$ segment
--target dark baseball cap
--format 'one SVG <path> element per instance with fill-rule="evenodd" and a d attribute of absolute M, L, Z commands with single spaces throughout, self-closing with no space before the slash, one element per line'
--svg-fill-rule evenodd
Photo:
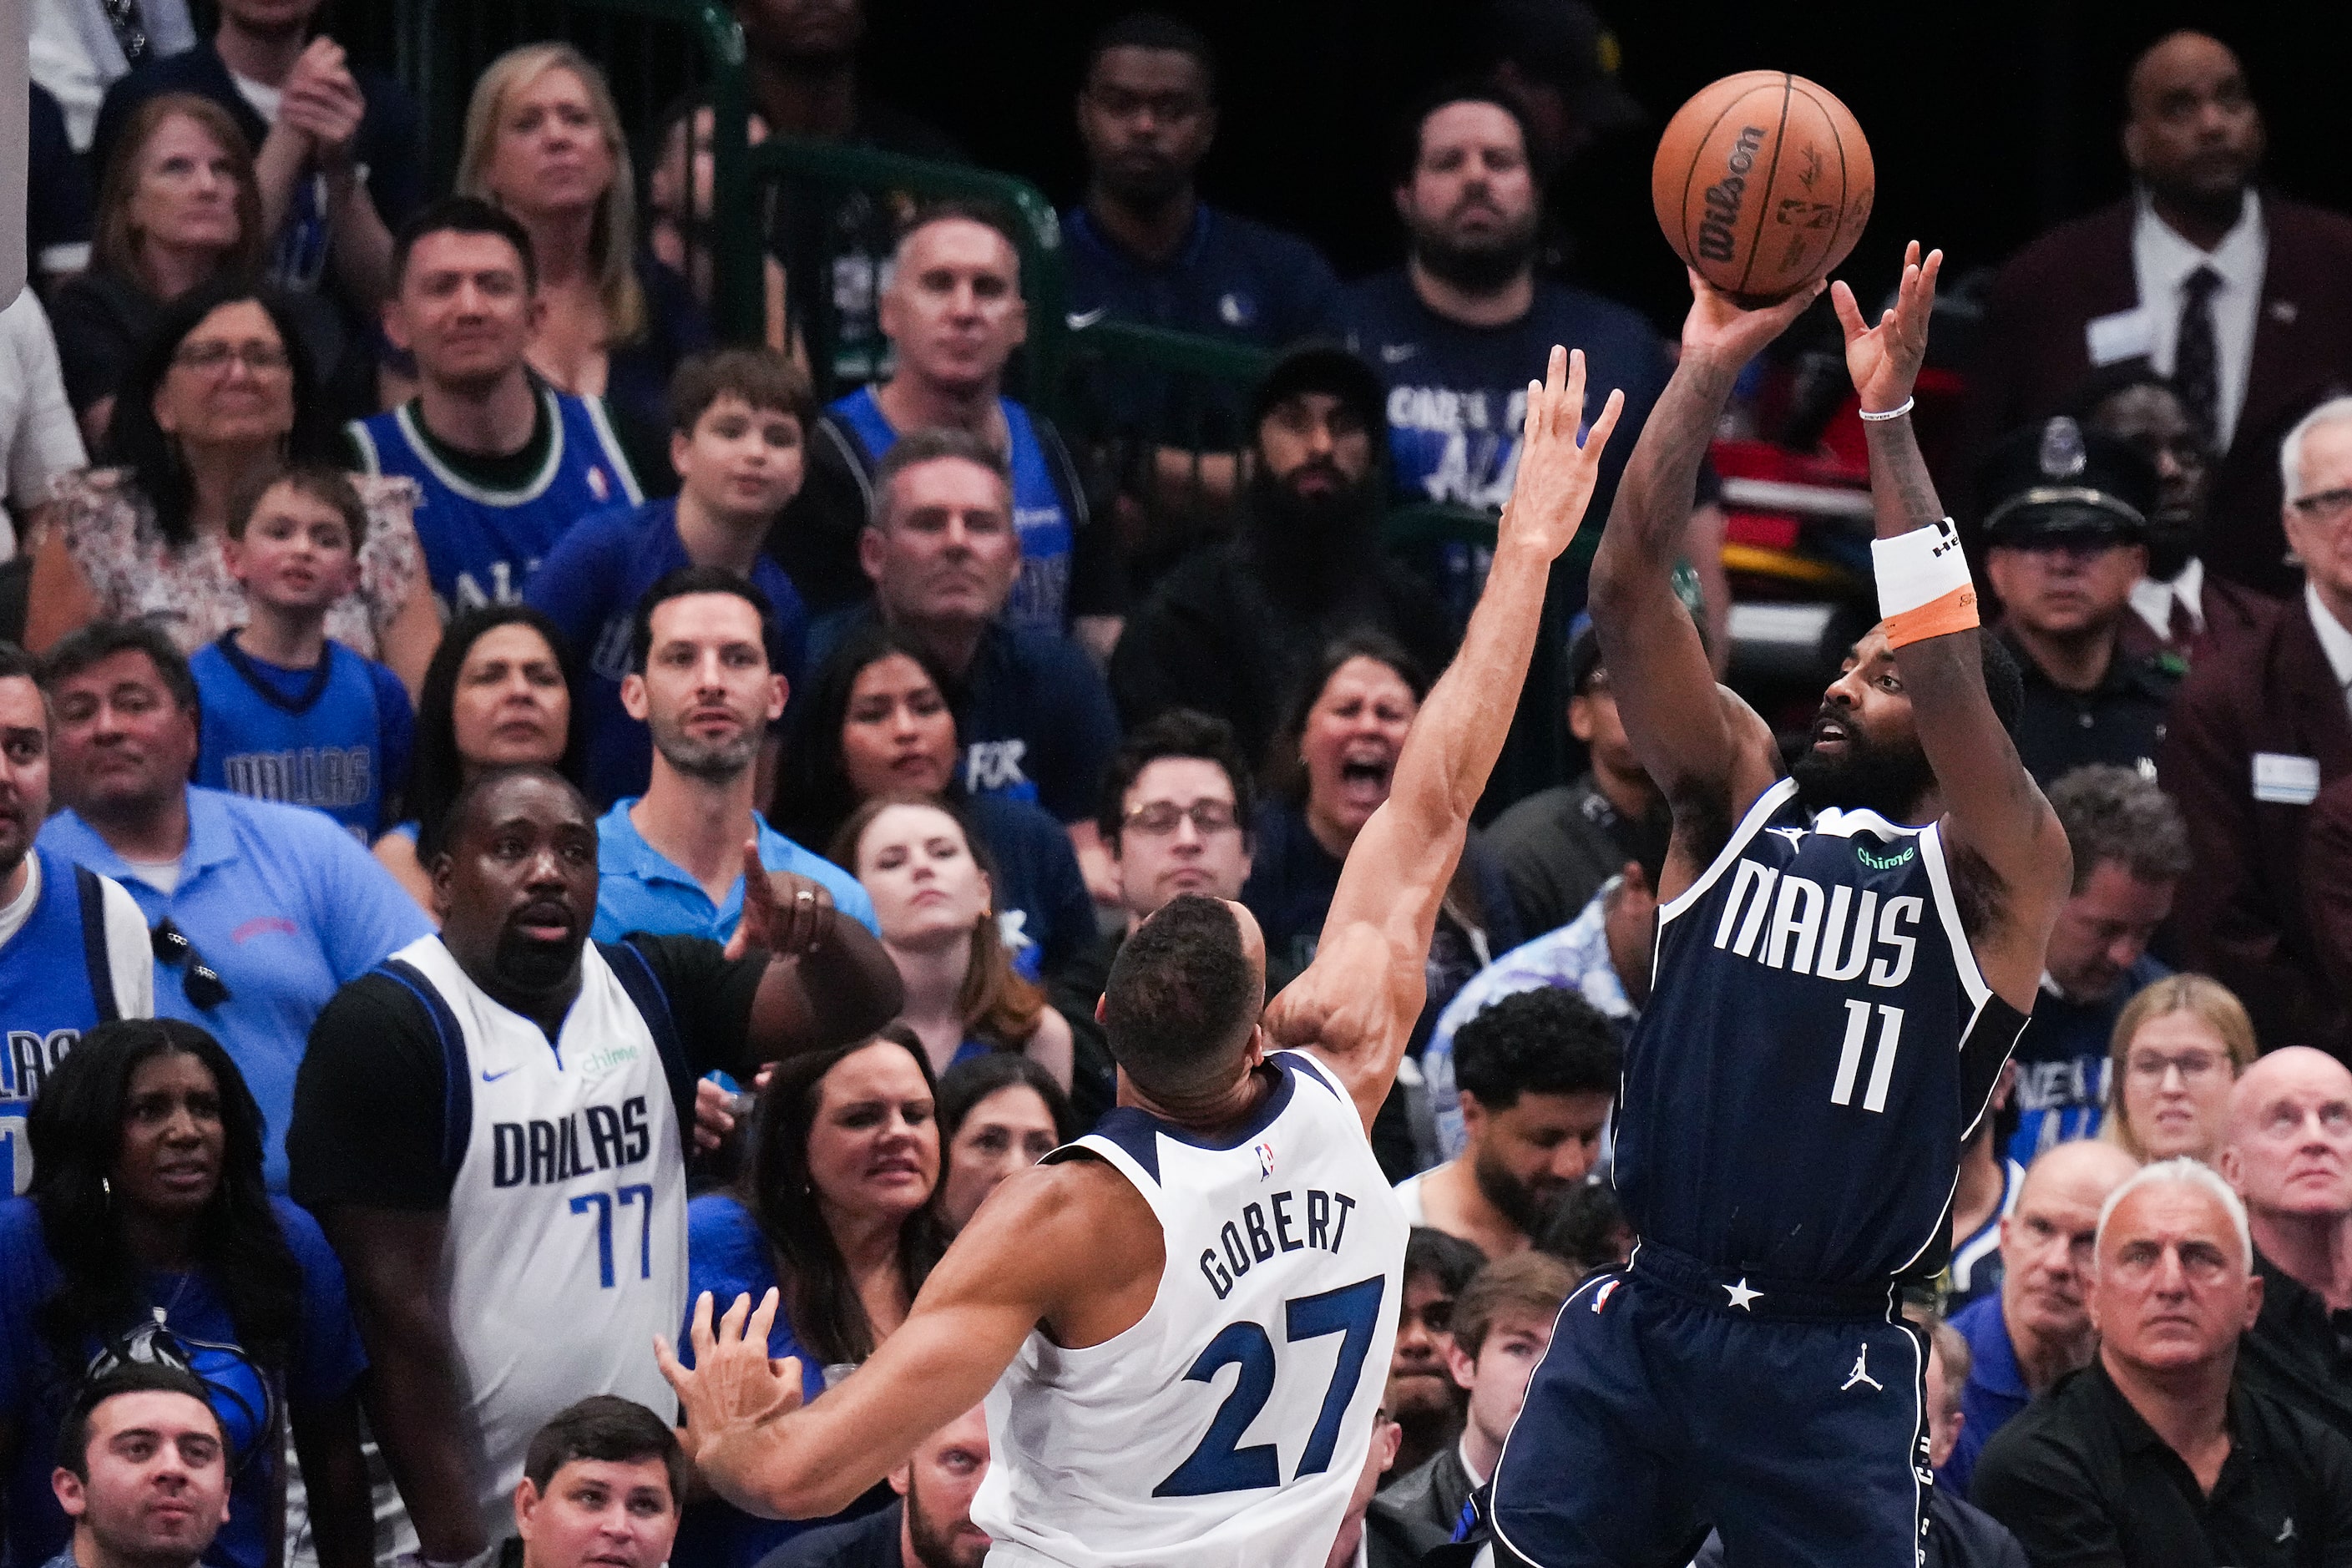
<path fill-rule="evenodd" d="M 1496 0 L 1488 23 L 1489 53 L 1496 61 L 1510 60 L 1529 77 L 1550 83 L 1559 90 L 1569 108 L 1589 127 L 1598 132 L 1639 125 L 1648 119 L 1645 110 L 1616 79 L 1622 54 L 1616 38 L 1591 6 L 1580 0 Z"/>
<path fill-rule="evenodd" d="M 1377 434 L 1386 430 L 1386 388 L 1368 363 L 1338 343 L 1323 341 L 1312 341 L 1294 345 L 1278 359 L 1259 385 L 1251 407 L 1250 428 L 1255 431 L 1276 405 L 1301 393 L 1319 393 L 1335 396 L 1361 420 L 1368 431 Z"/>
<path fill-rule="evenodd" d="M 2130 443 L 2085 427 L 2069 415 L 2041 420 L 2003 438 L 1987 458 L 1979 472 L 1979 492 L 1988 502 L 1981 524 L 1988 545 L 2024 545 L 2062 541 L 2127 543 L 2145 540 L 2158 485 L 2152 463 Z"/>

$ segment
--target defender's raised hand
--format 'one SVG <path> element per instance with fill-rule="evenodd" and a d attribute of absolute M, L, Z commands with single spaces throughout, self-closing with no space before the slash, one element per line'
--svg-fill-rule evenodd
<path fill-rule="evenodd" d="M 1587 369 L 1583 353 L 1553 347 L 1543 383 L 1530 383 L 1522 444 L 1510 500 L 1498 524 L 1498 547 L 1523 541 L 1540 549 L 1548 560 L 1557 558 L 1578 533 L 1595 487 L 1601 458 L 1623 406 L 1623 393 L 1613 390 L 1580 446 L 1579 437 L 1585 404 Z"/>
<path fill-rule="evenodd" d="M 724 952 L 730 961 L 757 947 L 777 957 L 796 956 L 819 951 L 834 904 L 828 889 L 814 880 L 788 872 L 768 870 L 760 860 L 756 839 L 744 841 L 744 897 L 740 920 Z"/>
<path fill-rule="evenodd" d="M 1909 399 L 1926 353 L 1937 281 L 1944 257 L 1940 250 L 1930 252 L 1922 259 L 1920 244 L 1915 240 L 1908 244 L 1895 308 L 1885 310 L 1875 326 L 1866 324 L 1851 288 L 1842 280 L 1832 285 L 1832 302 L 1843 330 L 1848 367 L 1864 412 L 1882 413 L 1901 407 Z"/>
<path fill-rule="evenodd" d="M 686 1424 L 688 1454 L 700 1464 L 703 1452 L 798 1409 L 803 1402 L 802 1366 L 797 1359 L 772 1360 L 767 1353 L 769 1334 L 780 1306 L 780 1292 L 771 1288 L 753 1310 L 749 1294 L 740 1295 L 714 1328 L 712 1293 L 705 1291 L 697 1300 L 689 1336 L 697 1362 L 690 1370 L 681 1363 L 668 1341 L 658 1334 L 653 1340 L 657 1363 L 679 1399 Z"/>

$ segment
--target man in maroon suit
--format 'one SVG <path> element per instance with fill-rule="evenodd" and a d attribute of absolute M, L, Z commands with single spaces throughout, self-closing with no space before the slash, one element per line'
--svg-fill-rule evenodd
<path fill-rule="evenodd" d="M 2200 657 L 2180 694 L 2159 758 L 2159 778 L 2188 820 L 2195 870 L 2179 888 L 2174 916 L 2187 966 L 2213 974 L 2245 1001 L 2264 1048 L 2304 1043 L 2352 1058 L 2342 946 L 2351 937 L 2341 891 L 2344 790 L 2334 786 L 2352 774 L 2352 396 L 2324 403 L 2287 433 L 2280 460 L 2287 480 L 2282 531 L 2308 570 L 2304 595 L 2277 607 L 2256 633 Z"/>
<path fill-rule="evenodd" d="M 2272 458 L 2284 429 L 2326 394 L 2352 384 L 2352 220 L 2253 188 L 2265 137 L 2237 57 L 2213 37 L 2178 31 L 2149 47 L 2131 70 L 2122 144 L 2137 188 L 2132 196 L 2044 234 L 2003 268 L 1989 300 L 1985 334 L 1972 377 L 1972 451 L 1985 452 L 2002 432 L 2061 409 L 2092 369 L 2141 358 L 2172 379 L 2216 466 L 2204 563 L 2216 575 L 2282 597 L 2299 585 L 2278 528 L 2279 480 Z"/>

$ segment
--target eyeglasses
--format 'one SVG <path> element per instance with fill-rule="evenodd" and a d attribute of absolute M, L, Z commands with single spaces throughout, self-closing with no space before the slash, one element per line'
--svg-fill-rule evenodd
<path fill-rule="evenodd" d="M 2189 1050 L 2169 1057 L 2156 1052 L 2136 1053 L 2127 1059 L 2126 1071 L 2131 1078 L 2151 1084 L 2160 1083 L 2176 1068 L 2185 1082 L 2197 1082 L 2220 1069 L 2223 1058 L 2220 1054 L 2208 1050 Z"/>
<path fill-rule="evenodd" d="M 257 375 L 286 370 L 290 362 L 284 347 L 252 340 L 237 345 L 215 340 L 185 343 L 172 356 L 173 364 L 208 374 L 225 374 L 232 361 L 242 363 L 250 373 Z"/>
<path fill-rule="evenodd" d="M 155 962 L 170 966 L 185 966 L 181 986 L 190 1004 L 206 1012 L 231 1000 L 233 994 L 219 973 L 208 963 L 189 938 L 167 916 L 151 931 L 151 946 Z"/>
<path fill-rule="evenodd" d="M 1126 828 L 1154 837 L 1175 832 L 1181 821 L 1189 817 L 1197 833 L 1204 837 L 1234 828 L 1237 823 L 1235 806 L 1232 802 L 1204 798 L 1185 807 L 1168 801 L 1148 802 L 1130 808 L 1126 816 Z"/>
<path fill-rule="evenodd" d="M 2294 499 L 2290 504 L 2306 519 L 2329 521 L 2339 521 L 2352 511 L 2352 488 L 2337 488 Z"/>

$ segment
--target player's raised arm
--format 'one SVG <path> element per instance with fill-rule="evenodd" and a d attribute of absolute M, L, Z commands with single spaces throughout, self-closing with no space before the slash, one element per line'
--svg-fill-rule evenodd
<path fill-rule="evenodd" d="M 1869 326 L 1843 280 L 1833 287 L 1832 302 L 1843 331 L 1847 361 L 1864 411 L 1878 542 L 1874 547 L 1883 620 L 1897 671 L 1914 707 L 1918 734 L 1945 803 L 1946 833 L 1961 867 L 1973 860 L 1990 872 L 1993 921 L 1974 936 L 1989 983 L 2021 1005 L 2030 1005 L 2051 927 L 2072 879 L 2072 859 L 2063 827 L 2019 757 L 1988 696 L 1983 675 L 1976 597 L 1956 530 L 1941 506 L 1907 414 L 1924 355 L 1942 252 L 1924 258 L 1915 241 L 1908 247 L 1895 306 Z"/>
<path fill-rule="evenodd" d="M 1818 284 L 1763 310 L 1743 310 L 1693 272 L 1689 274 L 1694 300 L 1684 325 L 1677 367 L 1644 424 L 1619 486 L 1616 501 L 1594 559 L 1590 592 L 1594 626 L 1629 741 L 1643 766 L 1679 814 L 1698 797 L 1714 812 L 1734 817 L 1774 776 L 1769 757 L 1737 722 L 1742 710 L 1721 697 L 1696 625 L 1670 584 L 1693 508 L 1699 469 L 1738 374 L 1751 358 L 1787 328 L 1819 292 Z"/>
<path fill-rule="evenodd" d="M 1266 1026 L 1278 1046 L 1312 1046 L 1339 1074 L 1369 1127 L 1391 1086 L 1424 994 L 1423 967 L 1441 901 L 1460 855 L 1468 824 L 1508 731 L 1534 647 L 1551 564 L 1577 534 L 1593 490 L 1600 458 L 1623 405 L 1614 390 L 1580 447 L 1586 371 L 1582 354 L 1554 347 L 1543 384 L 1531 384 L 1523 442 L 1512 496 L 1501 518 L 1492 568 L 1456 657 L 1429 694 L 1399 756 L 1389 799 L 1376 810 L 1349 851 L 1325 922 L 1314 963 L 1268 1009 Z"/>

